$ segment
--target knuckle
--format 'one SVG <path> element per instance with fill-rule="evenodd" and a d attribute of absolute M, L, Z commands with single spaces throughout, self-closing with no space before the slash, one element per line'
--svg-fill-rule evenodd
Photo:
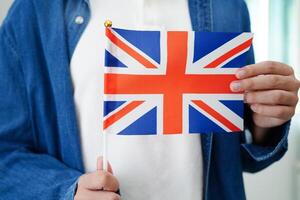
<path fill-rule="evenodd" d="M 285 118 L 287 116 L 287 112 L 283 109 L 277 109 L 279 110 L 275 113 L 276 117 L 281 118 Z"/>
<path fill-rule="evenodd" d="M 290 118 L 291 117 L 295 115 L 295 109 L 292 109 L 291 114 Z"/>
<path fill-rule="evenodd" d="M 102 187 L 104 187 L 107 180 L 106 181 L 106 177 L 105 173 L 101 172 L 97 173 L 96 172 L 96 176 L 93 180 L 93 185 L 94 189 L 100 190 L 104 188 Z"/>
<path fill-rule="evenodd" d="M 291 116 L 289 117 L 293 117 L 294 116 L 296 112 L 295 109 L 292 109 Z"/>
<path fill-rule="evenodd" d="M 276 68 L 277 65 L 276 62 L 272 61 L 267 61 L 266 64 L 267 65 L 269 70 L 271 71 L 269 72 L 273 72 Z"/>
<path fill-rule="evenodd" d="M 298 101 L 299 101 L 299 97 L 295 94 L 289 98 L 290 105 L 295 105 L 293 106 L 297 105 Z"/>
<path fill-rule="evenodd" d="M 244 84 L 245 87 L 249 89 L 253 89 L 255 85 L 254 81 L 252 80 L 254 79 L 247 79 L 249 80 L 244 80 L 246 81 L 242 82 L 242 86 Z"/>
<path fill-rule="evenodd" d="M 296 94 L 295 96 L 294 105 L 295 105 L 299 102 L 299 98 Z"/>
<path fill-rule="evenodd" d="M 273 103 L 277 104 L 278 103 L 282 103 L 284 100 L 284 94 L 281 92 L 277 92 L 274 96 L 274 98 L 271 98 L 275 101 Z"/>
<path fill-rule="evenodd" d="M 295 82 L 296 90 L 299 90 L 300 85 L 300 81 L 297 79 L 295 79 Z"/>
<path fill-rule="evenodd" d="M 242 68 L 246 75 L 252 75 L 254 72 L 252 68 L 248 66 L 246 66 Z"/>
<path fill-rule="evenodd" d="M 290 74 L 294 74 L 295 72 L 293 68 L 294 67 L 288 66 L 288 70 Z"/>
<path fill-rule="evenodd" d="M 284 114 L 283 116 L 282 114 L 282 118 L 287 119 L 289 119 L 293 117 L 295 113 L 295 109 L 292 107 L 291 107 L 285 111 Z"/>
<path fill-rule="evenodd" d="M 119 183 L 119 182 L 116 178 L 116 184 L 115 182 L 116 190 L 118 190 L 120 186 Z"/>
<path fill-rule="evenodd" d="M 272 76 L 272 74 L 269 78 L 271 84 L 276 87 L 280 85 L 280 78 L 277 76 Z"/>

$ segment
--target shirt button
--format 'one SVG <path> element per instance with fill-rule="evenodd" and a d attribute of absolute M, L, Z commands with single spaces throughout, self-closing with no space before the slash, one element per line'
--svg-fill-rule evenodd
<path fill-rule="evenodd" d="M 77 16 L 75 19 L 75 23 L 79 25 L 83 24 L 84 22 L 84 18 L 81 16 Z"/>

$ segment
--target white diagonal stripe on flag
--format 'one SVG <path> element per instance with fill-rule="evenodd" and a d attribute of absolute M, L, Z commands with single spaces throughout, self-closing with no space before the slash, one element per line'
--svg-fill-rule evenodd
<path fill-rule="evenodd" d="M 112 29 L 110 29 L 112 33 L 113 34 L 119 39 L 123 42 L 128 46 L 138 53 L 139 54 L 141 55 L 154 65 L 158 68 L 159 67 L 159 63 L 158 63 L 153 59 L 142 51 L 133 45 L 124 38 L 122 36 Z"/>
<path fill-rule="evenodd" d="M 218 58 L 224 55 L 224 51 L 226 53 L 240 45 L 251 39 L 253 35 L 250 33 L 243 33 L 238 36 L 234 38 L 228 42 L 218 48 L 205 56 L 197 61 L 193 64 L 193 68 L 203 68 Z M 236 56 L 236 55 L 232 57 L 231 57 L 224 62 L 217 66 L 217 68 L 219 68 L 223 66 L 227 63 L 234 59 Z M 250 47 L 248 47 L 247 50 L 243 51 L 244 52 L 248 51 Z"/>

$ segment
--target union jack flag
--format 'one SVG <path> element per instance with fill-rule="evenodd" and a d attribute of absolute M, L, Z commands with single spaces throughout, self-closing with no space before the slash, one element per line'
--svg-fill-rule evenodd
<path fill-rule="evenodd" d="M 217 132 L 238 132 L 243 130 L 243 93 L 233 93 L 230 89 L 230 83 L 236 79 L 234 75 L 237 69 L 245 65 L 246 53 L 250 48 L 252 43 L 252 33 L 217 33 L 186 31 L 139 31 L 110 28 L 106 28 L 107 46 L 105 50 L 104 97 L 104 113 L 103 130 L 107 132 L 122 135 L 186 134 Z"/>

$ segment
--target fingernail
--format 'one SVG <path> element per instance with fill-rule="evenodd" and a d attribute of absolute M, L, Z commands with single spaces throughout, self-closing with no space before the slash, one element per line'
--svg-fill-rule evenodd
<path fill-rule="evenodd" d="M 252 106 L 251 104 L 251 108 L 255 113 L 257 111 L 257 107 L 254 103 Z"/>
<path fill-rule="evenodd" d="M 246 74 L 244 70 L 240 70 L 236 73 L 236 77 L 239 79 L 243 78 L 245 75 Z"/>
<path fill-rule="evenodd" d="M 236 81 L 234 82 L 232 82 L 230 86 L 230 87 L 233 92 L 237 92 L 241 90 L 241 86 L 240 82 Z"/>

